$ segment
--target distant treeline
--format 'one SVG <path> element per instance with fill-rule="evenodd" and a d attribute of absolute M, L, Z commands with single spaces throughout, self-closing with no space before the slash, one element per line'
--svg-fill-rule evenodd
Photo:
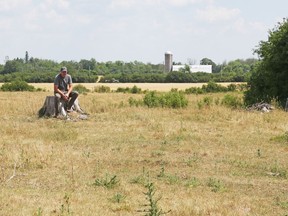
<path fill-rule="evenodd" d="M 237 60 L 216 65 L 212 60 L 205 58 L 201 60 L 201 64 L 212 64 L 212 74 L 202 72 L 194 73 L 189 73 L 189 67 L 184 68 L 178 72 L 164 73 L 164 64 L 153 64 L 149 63 L 145 64 L 137 61 L 131 62 L 116 61 L 98 62 L 95 59 L 75 61 L 64 61 L 60 63 L 50 60 L 28 57 L 27 51 L 24 59 L 18 58 L 6 61 L 4 65 L 0 65 L 0 82 L 10 82 L 16 80 L 20 80 L 32 83 L 49 83 L 53 82 L 54 78 L 62 66 L 66 66 L 73 79 L 73 82 L 80 83 L 92 83 L 96 81 L 101 74 L 101 78 L 100 82 L 109 82 L 158 83 L 188 83 L 207 82 L 211 81 L 218 82 L 242 82 L 247 81 L 255 65 L 258 61 L 255 59 Z M 182 63 L 173 63 L 177 65 Z"/>

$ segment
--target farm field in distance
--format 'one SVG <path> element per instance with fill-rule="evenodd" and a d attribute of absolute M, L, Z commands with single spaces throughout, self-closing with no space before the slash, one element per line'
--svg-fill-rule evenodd
<path fill-rule="evenodd" d="M 188 100 L 188 108 L 179 109 L 138 107 L 129 105 L 129 98 L 143 100 L 144 94 L 102 93 L 90 92 L 86 94 L 80 94 L 79 101 L 81 106 L 89 115 L 88 119 L 67 121 L 54 118 L 38 118 L 38 111 L 42 107 L 46 97 L 53 95 L 53 84 L 38 84 L 32 85 L 47 90 L 42 92 L 0 92 L 0 169 L 0 215 L 10 216 L 19 215 L 118 215 L 144 215 L 151 207 L 147 199 L 147 183 L 153 183 L 155 190 L 154 200 L 158 200 L 157 207 L 172 216 L 211 215 L 277 215 L 284 216 L 288 214 L 288 137 L 287 112 L 279 108 L 267 113 L 225 107 L 221 102 L 227 93 L 240 98 L 244 95 L 239 92 L 196 95 L 184 95 Z M 94 84 L 80 83 L 91 90 L 97 85 L 109 86 L 113 91 L 120 87 L 131 87 L 135 85 L 143 90 L 169 91 L 172 87 L 181 90 L 195 86 L 191 84 L 162 84 L 123 83 L 98 83 Z M 203 105 L 204 98 L 210 98 L 209 104 Z"/>
<path fill-rule="evenodd" d="M 201 86 L 208 83 L 73 83 L 74 86 L 79 84 L 84 86 L 88 89 L 92 91 L 93 91 L 95 87 L 100 86 L 106 86 L 110 88 L 113 91 L 117 90 L 117 88 L 127 88 L 125 87 L 131 88 L 134 86 L 136 86 L 144 91 L 145 90 L 152 90 L 165 92 L 169 91 L 173 88 L 175 88 L 179 90 L 184 90 L 188 88 L 195 87 L 203 87 Z M 49 91 L 53 91 L 53 83 L 29 83 L 29 85 L 32 85 L 37 88 L 41 88 Z M 219 83 L 222 85 L 226 86 L 232 83 Z"/>
<path fill-rule="evenodd" d="M 95 87 L 100 86 L 106 86 L 110 88 L 113 91 L 117 90 L 117 88 L 127 88 L 125 87 L 132 88 L 133 86 L 137 86 L 137 87 L 142 89 L 143 90 L 167 91 L 171 91 L 171 88 L 176 88 L 179 90 L 185 90 L 186 88 L 195 87 L 200 87 L 204 84 L 200 83 L 151 83 L 74 83 L 74 86 L 79 84 L 84 86 L 88 89 L 92 91 Z M 30 85 L 48 90 L 51 89 L 53 90 L 53 83 L 31 83 Z"/>

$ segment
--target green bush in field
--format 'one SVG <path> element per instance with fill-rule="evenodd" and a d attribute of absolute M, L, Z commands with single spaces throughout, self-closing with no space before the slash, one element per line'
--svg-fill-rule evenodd
<path fill-rule="evenodd" d="M 163 107 L 174 108 L 182 108 L 187 107 L 188 103 L 188 101 L 185 97 L 183 93 L 179 92 L 169 92 L 167 93 L 162 95 L 162 99 L 164 100 Z"/>
<path fill-rule="evenodd" d="M 159 107 L 160 105 L 159 96 L 156 95 L 158 94 L 154 91 L 152 91 L 147 93 L 146 93 L 143 100 L 144 104 L 148 106 L 150 108 L 155 107 Z"/>
<path fill-rule="evenodd" d="M 141 88 L 139 88 L 135 85 L 131 88 L 130 93 L 134 94 L 138 94 L 142 92 Z"/>
<path fill-rule="evenodd" d="M 237 87 L 237 85 L 235 84 L 229 84 L 227 87 L 227 91 L 236 91 Z"/>
<path fill-rule="evenodd" d="M 210 106 L 211 106 L 213 102 L 213 98 L 211 97 L 204 97 L 203 101 L 205 105 Z"/>
<path fill-rule="evenodd" d="M 116 91 L 116 92 L 121 93 L 129 93 L 130 92 L 130 88 L 126 87 L 127 88 L 119 87 L 118 87 Z"/>
<path fill-rule="evenodd" d="M 202 88 L 196 87 L 190 87 L 192 88 L 185 89 L 185 93 L 188 94 L 203 94 L 204 92 Z"/>
<path fill-rule="evenodd" d="M 81 94 L 89 92 L 91 90 L 88 89 L 84 86 L 80 84 L 76 85 L 75 85 L 73 89 L 74 90 Z"/>
<path fill-rule="evenodd" d="M 227 94 L 228 95 L 225 95 L 221 102 L 221 104 L 231 108 L 242 108 L 243 106 L 243 104 L 242 99 L 236 96 L 231 95 Z"/>
<path fill-rule="evenodd" d="M 151 108 L 152 107 L 157 107 L 176 108 L 182 108 L 187 107 L 188 103 L 188 100 L 185 98 L 184 93 L 175 91 L 161 94 L 159 93 L 158 95 L 155 91 L 151 91 L 151 92 L 146 93 L 144 98 L 143 100 L 144 104 Z"/>
<path fill-rule="evenodd" d="M 213 103 L 213 98 L 211 97 L 204 97 L 203 100 L 197 102 L 198 108 L 201 109 L 205 107 L 205 108 L 210 107 Z"/>
<path fill-rule="evenodd" d="M 30 85 L 24 81 L 22 81 L 16 80 L 18 81 L 13 81 L 10 83 L 5 83 L 1 86 L 1 90 L 4 91 L 12 91 L 10 92 L 15 91 L 36 91 L 35 87 Z"/>
<path fill-rule="evenodd" d="M 131 97 L 130 97 L 128 101 L 130 106 L 137 106 L 135 107 L 142 106 L 143 105 L 143 101 L 141 100 L 137 100 Z"/>
<path fill-rule="evenodd" d="M 103 93 L 109 93 L 111 91 L 110 88 L 110 87 L 102 85 L 100 86 L 98 86 L 94 88 L 94 92 Z"/>
<path fill-rule="evenodd" d="M 226 92 L 233 92 L 237 90 L 242 91 L 244 91 L 247 87 L 247 85 L 245 84 L 230 84 L 226 87 L 211 81 L 206 85 L 204 85 L 200 88 L 201 87 L 193 87 L 186 89 L 185 88 L 185 93 L 188 94 L 198 94 L 209 93 Z"/>
<path fill-rule="evenodd" d="M 238 90 L 241 91 L 247 91 L 248 89 L 248 85 L 246 84 L 238 84 L 237 87 Z"/>
<path fill-rule="evenodd" d="M 206 85 L 203 85 L 202 88 L 203 91 L 209 93 L 221 92 L 225 92 L 228 91 L 228 88 L 219 84 L 218 84 L 214 82 L 210 82 Z"/>
<path fill-rule="evenodd" d="M 126 87 L 127 88 L 123 88 L 121 87 L 117 88 L 116 92 L 125 93 L 140 94 L 142 92 L 141 88 L 138 88 L 135 84 L 132 88 Z"/>
<path fill-rule="evenodd" d="M 231 84 L 226 87 L 211 81 L 206 85 L 204 85 L 200 88 L 201 87 L 193 87 L 186 89 L 185 88 L 185 93 L 188 94 L 198 94 L 209 93 L 226 92 L 230 92 L 238 90 L 243 91 L 244 87 L 244 86 L 237 85 L 235 84 Z"/>

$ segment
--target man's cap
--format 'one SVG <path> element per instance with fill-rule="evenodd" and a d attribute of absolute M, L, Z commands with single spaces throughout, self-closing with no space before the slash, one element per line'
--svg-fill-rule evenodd
<path fill-rule="evenodd" d="M 67 68 L 65 67 L 61 67 L 60 71 L 62 72 L 65 71 L 67 72 Z"/>

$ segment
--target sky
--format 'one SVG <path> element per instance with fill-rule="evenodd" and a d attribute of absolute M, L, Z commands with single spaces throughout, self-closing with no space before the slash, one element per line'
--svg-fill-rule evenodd
<path fill-rule="evenodd" d="M 260 41 L 267 41 L 269 33 L 279 22 L 288 17 L 287 9 L 288 5 L 288 0 L 251 0 L 247 1 L 241 0 L 0 0 L 0 64 L 5 64 L 5 59 L 24 58 L 27 50 L 29 57 L 52 60 L 60 63 L 64 61 L 77 61 L 94 58 L 97 62 L 118 61 L 131 62 L 136 61 L 155 64 L 164 63 L 164 53 L 170 50 L 173 54 L 173 61 L 185 64 L 191 61 L 198 65 L 201 59 L 208 58 L 217 64 L 238 59 L 258 58 L 252 51 L 258 47 Z"/>

